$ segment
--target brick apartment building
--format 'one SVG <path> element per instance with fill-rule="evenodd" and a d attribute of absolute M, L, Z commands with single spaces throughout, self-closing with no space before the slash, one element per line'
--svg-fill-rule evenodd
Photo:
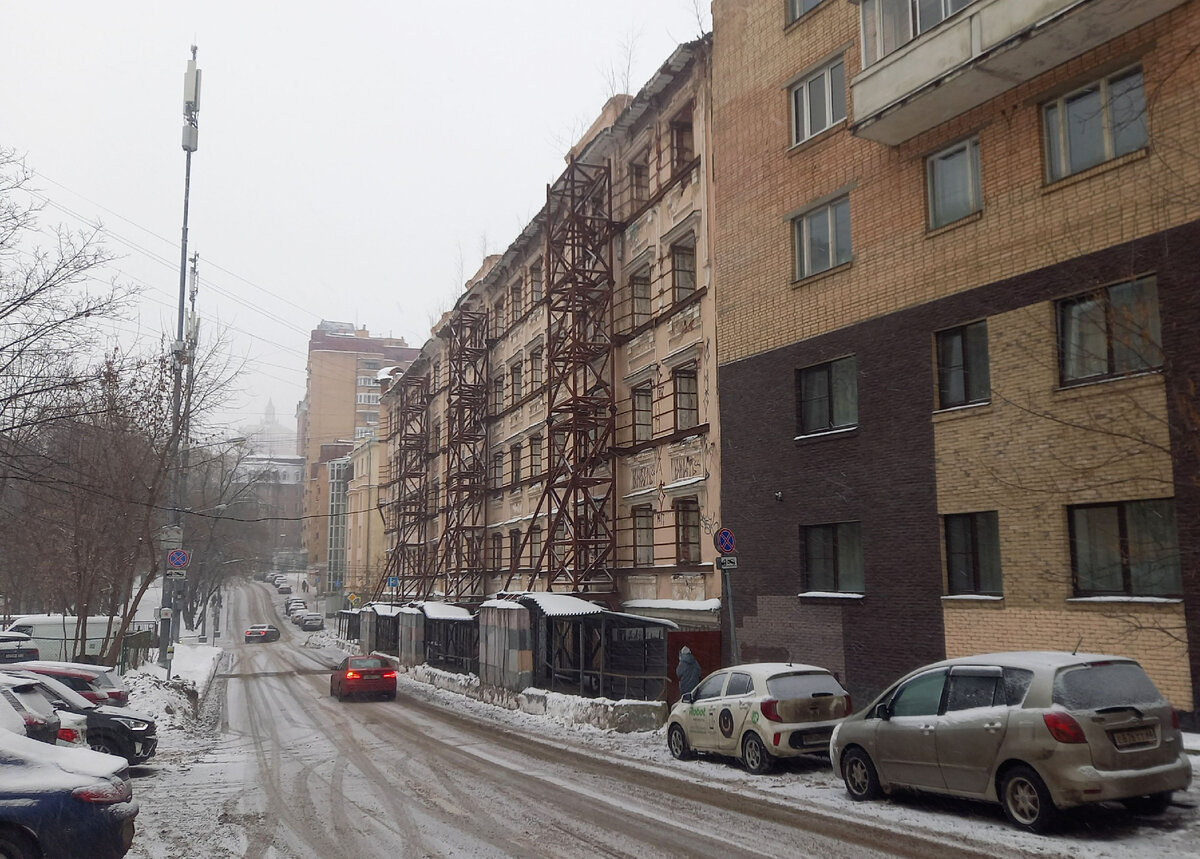
<path fill-rule="evenodd" d="M 714 265 L 718 296 L 724 522 L 737 532 L 740 561 L 735 596 L 741 659 L 798 659 L 835 669 L 859 699 L 920 664 L 943 657 L 1006 649 L 1076 649 L 1139 658 L 1177 709 L 1195 712 L 1200 691 L 1200 337 L 1200 100 L 1200 6 L 1180 0 L 715 0 L 713 49 Z"/>
<path fill-rule="evenodd" d="M 332 498 L 328 463 L 349 454 L 355 440 L 373 437 L 379 425 L 379 390 L 377 376 L 381 370 L 405 364 L 417 356 L 419 350 L 409 347 L 402 338 L 372 337 L 366 328 L 359 329 L 348 323 L 323 321 L 311 332 L 308 348 L 305 398 L 297 405 L 297 453 L 304 457 L 305 473 L 303 500 L 304 521 L 301 537 L 309 568 L 316 576 L 328 571 L 331 536 L 339 538 L 339 551 L 344 552 L 344 531 L 330 532 L 330 504 L 335 501 L 345 509 L 345 486 L 340 481 Z M 320 583 L 324 588 L 328 581 L 326 577 Z"/>
<path fill-rule="evenodd" d="M 572 181 L 594 177 L 583 225 L 570 241 L 592 241 L 604 263 L 587 289 L 556 285 L 548 260 L 559 261 L 548 203 L 504 252 L 488 259 L 406 373 L 395 374 L 385 390 L 389 476 L 382 489 L 395 574 L 404 580 L 398 597 L 435 596 L 470 605 L 505 588 L 580 592 L 649 615 L 668 617 L 687 629 L 716 631 L 720 582 L 713 574 L 714 549 L 703 526 L 720 520 L 714 306 L 709 255 L 710 40 L 703 39 L 679 46 L 637 96 L 617 95 L 567 157 L 573 164 L 550 196 Z M 568 502 L 578 516 L 552 534 L 552 517 L 567 502 L 547 501 L 556 456 L 565 456 L 584 487 Z M 562 370 L 583 351 L 590 355 L 588 369 Z M 565 304 L 576 308 L 574 317 L 557 310 Z"/>

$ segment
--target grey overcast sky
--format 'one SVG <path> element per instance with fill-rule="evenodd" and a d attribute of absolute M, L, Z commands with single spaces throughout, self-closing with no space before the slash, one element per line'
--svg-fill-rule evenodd
<path fill-rule="evenodd" d="M 432 320 L 453 302 L 486 253 L 502 251 L 544 204 L 545 186 L 563 170 L 563 154 L 598 113 L 631 55 L 629 86 L 635 93 L 677 46 L 711 28 L 707 0 L 513 0 L 293 2 L 105 2 L 4 0 L 0 45 L 0 145 L 23 155 L 46 205 L 41 227 L 102 225 L 105 245 L 119 257 L 106 275 L 140 284 L 145 298 L 118 336 L 148 344 L 175 327 L 183 189 L 182 80 L 193 43 L 203 72 L 198 151 L 193 157 L 188 253 L 199 252 L 202 334 L 227 328 L 235 355 L 248 361 L 237 403 L 217 421 L 235 427 L 259 422 L 270 398 L 281 422 L 290 426 L 303 389 L 307 334 L 321 318 L 357 323 L 377 335 L 404 336 L 413 347 L 426 341 Z"/>

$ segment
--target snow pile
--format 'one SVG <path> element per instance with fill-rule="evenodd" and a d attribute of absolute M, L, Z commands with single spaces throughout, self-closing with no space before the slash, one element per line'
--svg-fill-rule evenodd
<path fill-rule="evenodd" d="M 326 648 L 333 648 L 349 654 L 359 654 L 359 647 L 356 641 L 343 640 L 337 637 L 336 630 L 324 629 L 309 634 L 303 642 L 302 646 L 315 649 Z"/>
<path fill-rule="evenodd" d="M 160 732 L 164 729 L 179 730 L 190 732 L 197 728 L 199 694 L 194 682 L 182 679 L 164 680 L 150 673 L 135 671 L 125 675 L 123 679 L 129 690 L 129 709 L 146 714 L 154 718 Z"/>

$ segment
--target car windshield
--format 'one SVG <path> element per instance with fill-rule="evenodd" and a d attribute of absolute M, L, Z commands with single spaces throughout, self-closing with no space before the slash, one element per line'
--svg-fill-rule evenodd
<path fill-rule="evenodd" d="M 349 665 L 353 668 L 382 668 L 386 666 L 382 659 L 371 657 L 351 659 Z"/>
<path fill-rule="evenodd" d="M 1104 662 L 1061 669 L 1056 676 L 1053 689 L 1053 702 L 1073 710 L 1096 710 L 1109 707 L 1159 705 L 1166 701 L 1139 664 L 1127 662 Z"/>
<path fill-rule="evenodd" d="M 803 698 L 826 695 L 842 695 L 846 692 L 832 675 L 825 673 L 792 673 L 776 675 L 767 679 L 767 689 L 770 696 L 781 699 Z"/>

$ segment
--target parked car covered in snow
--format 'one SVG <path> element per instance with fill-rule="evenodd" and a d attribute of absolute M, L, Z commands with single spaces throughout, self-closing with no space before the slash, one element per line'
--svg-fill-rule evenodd
<path fill-rule="evenodd" d="M 107 667 L 82 663 L 76 663 L 45 661 L 28 661 L 5 666 L 10 668 L 28 670 L 41 675 L 52 677 L 94 703 L 120 705 L 128 704 L 128 693 L 116 672 L 115 667 Z"/>
<path fill-rule="evenodd" d="M 712 673 L 672 708 L 667 721 L 668 747 L 675 758 L 687 759 L 697 752 L 712 752 L 740 758 L 748 771 L 758 774 L 770 770 L 777 758 L 808 754 L 825 754 L 834 726 L 852 710 L 850 696 L 828 669 L 799 663 L 753 663 L 729 667 Z"/>
<path fill-rule="evenodd" d="M 916 670 L 895 683 L 866 708 L 837 726 L 830 744 L 830 755 L 853 799 L 867 801 L 900 786 L 1000 803 L 1012 824 L 1039 833 L 1050 828 L 1059 809 L 1117 799 L 1136 813 L 1161 813 L 1170 803 L 1173 790 L 1187 789 L 1192 777 L 1191 765 L 1182 745 L 1178 716 L 1137 662 L 1120 656 L 1050 652 L 992 653 L 947 660 Z"/>
<path fill-rule="evenodd" d="M 6 714 L 0 722 L 0 726 L 40 742 L 52 744 L 56 742 L 61 721 L 51 701 L 43 694 L 38 684 L 27 677 L 0 674 L 0 707 L 15 714 L 16 722 Z"/>
<path fill-rule="evenodd" d="M 127 854 L 134 836 L 134 820 L 138 812 L 125 760 L 85 749 L 65 749 L 38 743 L 6 731 L 0 731 L 0 756 L 5 764 L 0 767 L 0 855 L 17 859 L 37 859 L 41 857 L 88 857 L 92 859 L 119 859 Z"/>
<path fill-rule="evenodd" d="M 26 633 L 11 631 L 0 632 L 0 663 L 16 662 L 28 660 L 34 660 L 39 658 L 40 652 L 37 646 Z"/>
<path fill-rule="evenodd" d="M 324 618 L 319 612 L 303 612 L 300 617 L 298 623 L 302 631 L 315 631 L 324 629 Z"/>

